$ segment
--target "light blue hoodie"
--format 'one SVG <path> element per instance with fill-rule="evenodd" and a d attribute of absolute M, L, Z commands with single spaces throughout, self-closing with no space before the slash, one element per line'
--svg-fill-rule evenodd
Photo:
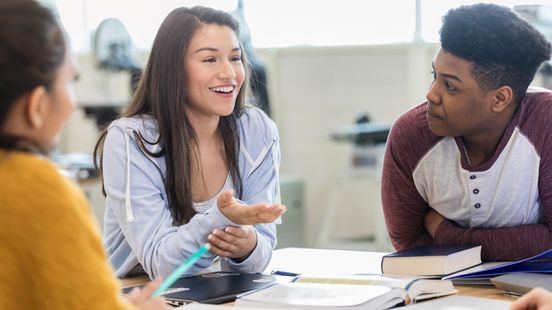
<path fill-rule="evenodd" d="M 153 158 L 142 153 L 131 130 L 141 133 L 147 141 L 157 141 L 158 136 L 157 123 L 152 117 L 120 118 L 110 125 L 104 146 L 103 169 L 104 186 L 107 194 L 104 227 L 104 242 L 107 248 L 110 261 L 116 271 L 116 276 L 125 276 L 139 264 L 151 277 L 166 276 L 208 240 L 207 236 L 215 229 L 222 229 L 228 226 L 238 226 L 226 218 L 220 211 L 213 199 L 212 206 L 203 213 L 197 213 L 187 224 L 177 227 L 172 225 L 173 220 L 168 205 L 167 195 L 163 182 L 166 170 L 165 157 Z M 280 160 L 279 138 L 275 124 L 261 111 L 255 108 L 247 108 L 238 121 L 240 132 L 239 172 L 243 182 L 243 192 L 241 200 L 247 204 L 262 203 L 274 204 L 280 202 L 278 173 Z M 247 259 L 239 263 L 227 258 L 221 260 L 223 270 L 233 270 L 245 272 L 262 272 L 269 262 L 276 243 L 276 228 L 274 224 L 255 225 L 257 236 L 257 246 Z M 203 256 L 187 274 L 192 274 L 212 265 L 215 256 L 209 253 Z M 157 152 L 161 146 L 144 144 L 149 151 Z"/>

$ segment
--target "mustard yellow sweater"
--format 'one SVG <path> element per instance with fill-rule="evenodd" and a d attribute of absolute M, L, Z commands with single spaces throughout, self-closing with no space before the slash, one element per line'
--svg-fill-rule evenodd
<path fill-rule="evenodd" d="M 59 174 L 55 166 L 47 160 L 32 154 L 17 152 L 8 152 L 0 150 L 0 309 L 127 309 L 131 307 L 119 298 L 118 282 L 114 279 L 93 220 L 84 197 L 74 184 Z"/>

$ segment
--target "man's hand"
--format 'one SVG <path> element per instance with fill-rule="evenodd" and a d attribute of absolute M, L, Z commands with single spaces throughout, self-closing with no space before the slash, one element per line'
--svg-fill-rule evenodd
<path fill-rule="evenodd" d="M 433 239 L 434 237 L 435 239 L 435 234 L 439 226 L 445 219 L 444 217 L 434 210 L 433 209 L 427 214 L 426 214 L 424 222 L 425 226 L 426 229 Z"/>
<path fill-rule="evenodd" d="M 276 204 L 270 205 L 261 203 L 257 204 L 247 205 L 240 202 L 234 198 L 234 191 L 230 189 L 223 191 L 217 199 L 217 205 L 223 215 L 235 224 L 244 225 L 250 225 L 268 223 L 272 223 L 286 211 L 286 207 L 281 204 Z"/>
<path fill-rule="evenodd" d="M 207 239 L 211 246 L 210 252 L 221 257 L 228 257 L 236 259 L 238 261 L 243 261 L 252 253 L 256 246 L 257 242 L 257 235 L 254 227 L 249 225 L 245 226 L 239 227 L 228 227 L 223 230 L 216 229 L 209 235 Z"/>

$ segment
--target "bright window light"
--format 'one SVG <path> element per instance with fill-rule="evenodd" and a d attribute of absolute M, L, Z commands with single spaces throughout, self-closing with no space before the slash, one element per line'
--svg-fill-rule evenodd
<path fill-rule="evenodd" d="M 254 46 L 259 47 L 317 46 L 362 45 L 413 42 L 416 16 L 416 0 L 393 0 L 377 1 L 355 0 L 324 1 L 314 0 L 244 0 L 244 11 Z M 91 48 L 93 33 L 102 20 L 109 18 L 116 18 L 122 21 L 129 33 L 137 50 L 145 51 L 149 50 L 161 22 L 172 9 L 181 6 L 204 5 L 227 11 L 233 11 L 237 5 L 237 0 L 73 0 L 43 0 L 54 4 L 77 52 L 88 52 Z M 480 2 L 476 0 L 418 0 L 421 4 L 421 36 L 424 41 L 437 42 L 442 16 L 451 8 L 464 4 L 472 4 Z M 486 1 L 511 7 L 521 4 L 545 4 L 552 5 L 552 0 L 545 1 L 531 0 L 503 0 L 501 1 Z"/>
<path fill-rule="evenodd" d="M 552 0 L 545 1 L 533 0 L 488 0 L 484 1 L 470 0 L 438 0 L 440 1 L 432 0 L 421 0 L 422 2 L 421 8 L 422 8 L 421 16 L 422 20 L 422 37 L 424 41 L 431 42 L 439 42 L 439 31 L 442 21 L 442 17 L 451 9 L 463 5 L 470 5 L 480 3 L 492 3 L 506 6 L 512 8 L 516 5 L 537 4 L 552 5 Z"/>

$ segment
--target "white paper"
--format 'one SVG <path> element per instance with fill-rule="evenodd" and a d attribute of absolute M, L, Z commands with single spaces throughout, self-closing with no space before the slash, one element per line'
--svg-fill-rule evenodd
<path fill-rule="evenodd" d="M 388 287 L 371 285 L 342 285 L 307 283 L 282 283 L 243 297 L 244 300 L 254 301 L 263 303 L 267 303 L 296 306 L 318 306 L 322 307 L 351 306 L 362 304 L 372 299 L 387 293 L 392 290 Z"/>

